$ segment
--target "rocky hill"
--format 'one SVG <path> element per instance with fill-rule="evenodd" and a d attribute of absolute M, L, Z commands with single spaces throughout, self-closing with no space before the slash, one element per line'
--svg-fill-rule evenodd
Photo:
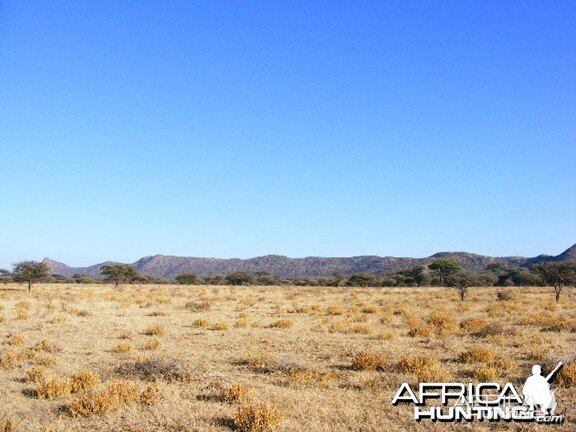
<path fill-rule="evenodd" d="M 541 255 L 532 258 L 518 257 L 493 257 L 464 252 L 443 252 L 424 258 L 364 256 L 348 257 L 316 257 L 294 258 L 277 255 L 269 255 L 247 259 L 230 259 L 187 257 L 156 255 L 142 258 L 134 263 L 139 273 L 163 279 L 170 279 L 182 273 L 194 273 L 201 276 L 216 275 L 225 275 L 237 270 L 243 270 L 247 272 L 266 271 L 273 275 L 284 277 L 328 277 L 337 272 L 346 275 L 362 273 L 384 274 L 420 265 L 426 265 L 437 259 L 452 259 L 468 270 L 479 270 L 492 263 L 504 263 L 511 267 L 527 267 L 536 263 L 553 262 L 576 261 L 576 244 L 557 256 Z M 100 263 L 89 267 L 72 267 L 45 257 L 44 262 L 48 265 L 52 273 L 69 277 L 75 274 L 84 274 L 96 278 L 100 277 L 100 266 L 111 262 Z"/>

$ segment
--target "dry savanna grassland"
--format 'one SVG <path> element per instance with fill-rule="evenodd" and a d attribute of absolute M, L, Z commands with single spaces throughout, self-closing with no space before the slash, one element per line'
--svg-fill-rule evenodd
<path fill-rule="evenodd" d="M 472 288 L 463 303 L 455 290 L 436 288 L 338 288 L 133 285 L 118 288 L 108 285 L 36 285 L 30 294 L 23 285 L 0 285 L 0 431 L 61 432 L 84 431 L 269 431 L 534 430 L 576 430 L 576 294 L 567 289 L 557 305 L 551 288 L 511 288 L 509 300 L 497 299 L 496 288 Z M 566 364 L 554 382 L 559 411 L 568 416 L 562 426 L 513 423 L 416 423 L 412 418 L 412 406 L 390 404 L 401 382 L 439 381 L 515 383 L 520 389 L 533 364 L 540 363 L 546 373 L 560 360 Z"/>

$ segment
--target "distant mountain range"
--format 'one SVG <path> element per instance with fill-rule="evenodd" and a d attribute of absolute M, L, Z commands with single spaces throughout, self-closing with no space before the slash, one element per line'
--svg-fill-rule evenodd
<path fill-rule="evenodd" d="M 317 257 L 293 258 L 277 255 L 269 255 L 247 259 L 235 259 L 205 258 L 156 255 L 142 258 L 133 264 L 140 274 L 163 279 L 171 279 L 182 273 L 194 273 L 200 276 L 225 275 L 241 269 L 251 274 L 257 271 L 266 271 L 275 276 L 284 277 L 329 277 L 336 272 L 346 275 L 362 273 L 385 274 L 420 265 L 426 265 L 437 259 L 452 259 L 468 270 L 479 270 L 493 263 L 503 263 L 511 267 L 528 267 L 534 264 L 552 262 L 576 261 L 576 244 L 557 256 L 541 255 L 532 258 L 520 257 L 493 257 L 464 252 L 443 252 L 424 258 L 364 256 L 348 257 Z M 52 273 L 69 277 L 76 274 L 88 275 L 94 278 L 100 278 L 100 267 L 111 262 L 106 262 L 86 267 L 71 267 L 46 257 L 43 261 L 47 264 Z"/>

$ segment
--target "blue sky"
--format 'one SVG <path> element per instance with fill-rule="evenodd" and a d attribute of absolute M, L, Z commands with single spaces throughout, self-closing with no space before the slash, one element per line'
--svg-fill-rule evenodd
<path fill-rule="evenodd" d="M 572 1 L 528 2 L 475 1 L 451 2 L 310 1 L 302 2 L 258 1 L 96 1 L 4 1 L 0 3 L 0 268 L 22 259 L 52 258 L 73 265 L 86 265 L 109 259 L 127 262 L 156 253 L 193 256 L 249 257 L 273 253 L 297 257 L 368 255 L 426 256 L 441 250 L 462 250 L 494 255 L 556 254 L 576 242 L 576 4 Z"/>

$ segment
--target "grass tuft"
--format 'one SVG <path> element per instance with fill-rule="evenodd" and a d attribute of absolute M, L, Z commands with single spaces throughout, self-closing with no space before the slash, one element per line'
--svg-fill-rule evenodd
<path fill-rule="evenodd" d="M 283 417 L 280 411 L 275 407 L 269 404 L 261 402 L 243 402 L 233 416 L 233 421 L 236 428 L 239 432 L 267 432 L 273 430 L 282 421 Z"/>

